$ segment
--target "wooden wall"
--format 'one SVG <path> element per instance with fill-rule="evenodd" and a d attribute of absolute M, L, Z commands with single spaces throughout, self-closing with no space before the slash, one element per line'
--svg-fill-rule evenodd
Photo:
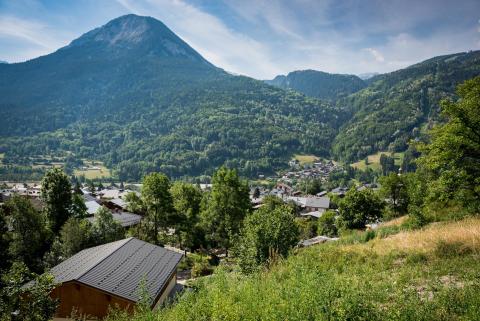
<path fill-rule="evenodd" d="M 107 293 L 74 281 L 63 284 L 52 291 L 51 296 L 60 300 L 60 304 L 55 315 L 58 317 L 70 317 L 73 308 L 76 307 L 79 314 L 102 318 L 107 315 L 109 306 L 113 307 L 117 305 L 121 308 L 133 311 L 134 303 L 125 299 L 115 296 L 110 295 Z"/>
<path fill-rule="evenodd" d="M 91 287 L 75 281 L 62 284 L 52 291 L 51 296 L 60 300 L 60 304 L 56 312 L 56 317 L 65 318 L 71 316 L 73 307 L 82 315 L 91 316 L 101 318 L 105 317 L 108 313 L 109 306 L 113 307 L 117 306 L 122 309 L 125 309 L 131 312 L 135 308 L 135 303 L 117 296 L 111 295 L 98 289 Z M 161 306 L 170 293 L 176 283 L 176 273 L 173 273 L 169 280 L 162 290 L 159 296 L 154 301 L 153 307 Z"/>

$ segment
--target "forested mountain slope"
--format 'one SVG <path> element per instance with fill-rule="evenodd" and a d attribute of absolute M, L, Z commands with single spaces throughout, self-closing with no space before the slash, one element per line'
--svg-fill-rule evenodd
<path fill-rule="evenodd" d="M 468 52 L 436 57 L 400 70 L 390 73 L 376 76 L 368 80 L 368 87 L 340 101 L 338 105 L 350 110 L 354 115 L 340 131 L 333 144 L 333 154 L 339 159 L 350 161 L 361 159 L 374 152 L 387 150 L 396 151 L 404 151 L 409 140 L 418 136 L 424 128 L 440 120 L 440 101 L 445 98 L 456 98 L 454 92 L 457 85 L 466 80 L 480 75 L 480 51 Z"/>
<path fill-rule="evenodd" d="M 367 84 L 361 79 L 354 75 L 334 74 L 313 70 L 292 71 L 286 76 L 280 75 L 271 80 L 266 80 L 265 82 L 271 85 L 284 89 L 292 89 L 301 92 L 308 96 L 328 100 L 335 100 L 356 92 L 364 88 Z"/>
<path fill-rule="evenodd" d="M 218 166 L 225 164 L 236 167 L 246 176 L 272 172 L 285 164 L 293 153 L 310 153 L 328 156 L 331 142 L 347 116 L 326 103 L 292 92 L 283 91 L 247 77 L 233 76 L 210 64 L 160 22 L 152 18 L 129 15 L 115 19 L 102 27 L 91 31 L 55 53 L 23 63 L 0 66 L 0 153 L 5 153 L 5 159 L 17 163 L 32 155 L 73 155 L 78 158 L 99 159 L 117 171 L 121 180 L 137 180 L 150 171 L 162 171 L 173 177 L 209 174 Z"/>

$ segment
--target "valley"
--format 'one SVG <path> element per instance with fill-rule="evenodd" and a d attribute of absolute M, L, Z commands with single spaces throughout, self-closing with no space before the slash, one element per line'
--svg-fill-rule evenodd
<path fill-rule="evenodd" d="M 94 2 L 62 3 L 38 1 L 0 4 L 0 44 L 7 48 L 0 58 L 18 62 L 0 63 L 0 321 L 102 320 L 106 321 L 223 320 L 480 320 L 480 53 L 477 33 L 479 4 L 413 3 L 389 3 L 309 2 L 241 3 L 139 0 Z M 27 9 L 36 13 L 27 21 L 17 15 Z M 25 43 L 43 48 L 27 56 Z"/>

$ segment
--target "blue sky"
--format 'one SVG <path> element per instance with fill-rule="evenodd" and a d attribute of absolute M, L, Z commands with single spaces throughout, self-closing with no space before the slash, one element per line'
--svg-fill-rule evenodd
<path fill-rule="evenodd" d="M 313 69 L 338 73 L 389 72 L 437 55 L 480 49 L 480 1 L 476 0 L 371 0 L 316 0 L 224 0 L 27 0 L 0 0 L 0 60 L 19 62 L 52 52 L 84 33 L 121 15 L 129 13 L 152 16 L 162 21 L 212 63 L 228 71 L 261 79 L 266 79 L 298 69 Z"/>

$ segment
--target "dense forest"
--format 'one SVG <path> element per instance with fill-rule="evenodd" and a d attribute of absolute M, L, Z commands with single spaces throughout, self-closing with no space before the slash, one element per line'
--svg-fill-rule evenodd
<path fill-rule="evenodd" d="M 440 100 L 446 98 L 456 98 L 455 91 L 456 86 L 464 81 L 480 74 L 480 51 L 469 52 L 436 57 L 401 70 L 386 74 L 376 76 L 367 80 L 369 86 L 339 102 L 339 105 L 351 110 L 354 115 L 340 130 L 332 145 L 332 153 L 337 158 L 348 162 L 361 159 L 377 151 L 406 151 L 409 140 L 419 138 L 426 129 L 443 120 L 440 114 Z"/>
<path fill-rule="evenodd" d="M 291 72 L 287 76 L 280 75 L 271 80 L 266 80 L 265 83 L 284 89 L 291 89 L 302 93 L 308 96 L 326 100 L 334 101 L 347 96 L 360 90 L 367 86 L 366 82 L 354 75 L 336 74 L 332 74 L 314 70 L 303 70 Z"/>
<path fill-rule="evenodd" d="M 13 180 L 38 179 L 45 171 L 33 166 L 32 158 L 68 157 L 70 164 L 77 164 L 82 159 L 102 161 L 120 181 L 137 181 L 150 171 L 161 171 L 173 177 L 188 177 L 211 176 L 215 168 L 222 165 L 237 169 L 241 175 L 248 177 L 272 174 L 285 167 L 294 154 L 311 154 L 347 162 L 360 160 L 377 151 L 404 152 L 410 139 L 417 139 L 436 122 L 443 122 L 439 112 L 439 100 L 448 97 L 455 98 L 454 87 L 465 80 L 480 74 L 480 51 L 437 57 L 398 71 L 373 77 L 365 81 L 355 76 L 335 75 L 313 71 L 291 72 L 284 81 L 301 84 L 298 91 L 281 89 L 247 77 L 232 75 L 212 65 L 159 21 L 152 18 L 127 15 L 89 32 L 54 53 L 22 63 L 0 65 L 0 178 Z"/>

